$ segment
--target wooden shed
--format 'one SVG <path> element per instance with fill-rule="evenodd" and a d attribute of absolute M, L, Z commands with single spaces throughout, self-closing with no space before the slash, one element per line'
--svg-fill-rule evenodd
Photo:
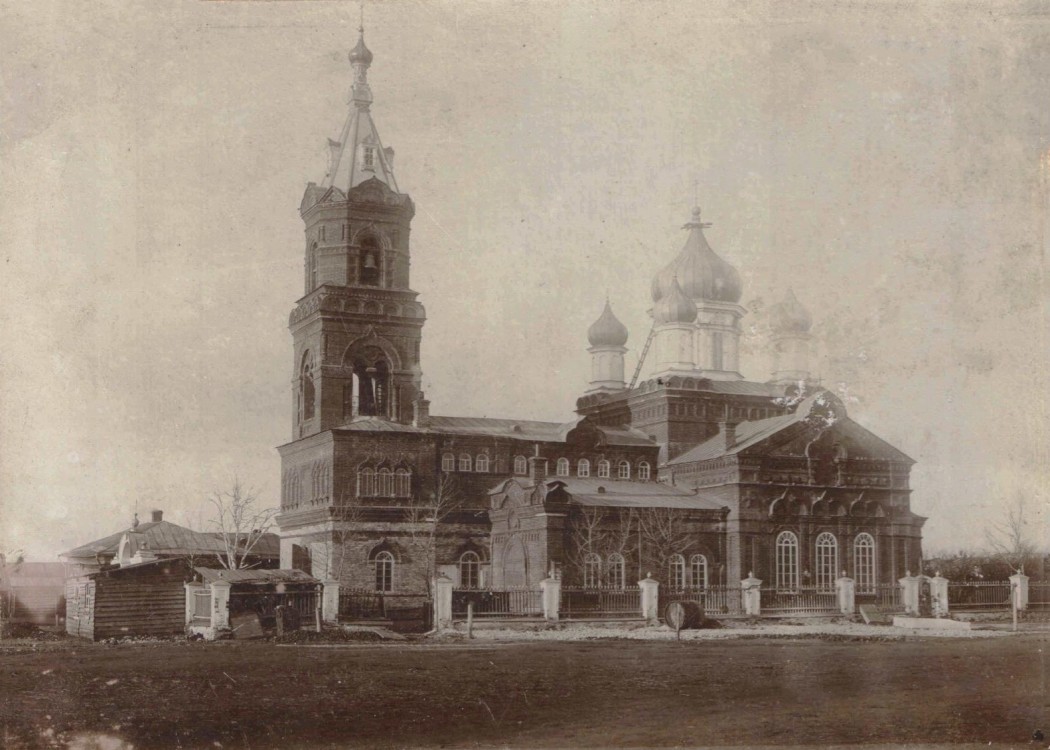
<path fill-rule="evenodd" d="M 133 636 L 167 636 L 185 633 L 185 584 L 195 577 L 189 558 L 168 558 L 128 565 L 68 579 L 66 587 L 66 631 L 71 635 L 97 640 Z"/>

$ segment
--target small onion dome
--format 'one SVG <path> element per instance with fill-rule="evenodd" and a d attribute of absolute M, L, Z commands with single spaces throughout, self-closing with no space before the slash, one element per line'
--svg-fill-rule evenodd
<path fill-rule="evenodd" d="M 789 288 L 783 301 L 771 306 L 769 313 L 771 330 L 777 334 L 805 334 L 809 332 L 812 325 L 812 320 L 810 314 L 797 299 L 792 289 Z"/>
<path fill-rule="evenodd" d="M 628 339 L 628 330 L 615 316 L 607 299 L 602 315 L 588 328 L 588 339 L 591 346 L 604 346 L 621 347 L 625 345 Z"/>
<path fill-rule="evenodd" d="M 742 294 L 742 284 L 738 271 L 731 265 L 716 255 L 708 243 L 703 233 L 704 224 L 700 220 L 700 208 L 694 208 L 692 220 L 683 227 L 690 230 L 686 242 L 678 256 L 654 277 L 651 288 L 652 299 L 656 302 L 669 293 L 673 280 L 676 276 L 683 292 L 692 299 L 732 303 L 738 303 Z"/>
<path fill-rule="evenodd" d="M 696 305 L 683 291 L 676 278 L 672 278 L 671 287 L 669 293 L 661 297 L 654 306 L 653 311 L 654 320 L 659 324 L 680 323 L 693 323 L 697 318 L 697 310 Z"/>
<path fill-rule="evenodd" d="M 349 53 L 349 60 L 351 64 L 362 63 L 369 66 L 373 60 L 373 55 L 369 49 L 365 45 L 362 32 L 356 45 Z"/>

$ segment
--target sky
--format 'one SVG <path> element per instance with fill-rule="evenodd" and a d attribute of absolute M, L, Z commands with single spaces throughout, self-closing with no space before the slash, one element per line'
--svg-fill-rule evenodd
<path fill-rule="evenodd" d="M 741 370 L 751 380 L 771 376 L 764 311 L 791 287 L 814 317 L 814 374 L 844 397 L 851 416 L 914 458 L 912 509 L 926 517 L 926 551 L 983 546 L 986 533 L 1022 500 L 1031 538 L 1047 547 L 1050 462 L 1046 168 L 1041 182 L 1040 159 L 1050 147 L 1050 11 L 1045 4 L 719 2 L 366 2 L 374 119 L 385 144 L 396 149 L 396 178 L 418 207 L 412 230 L 412 284 L 428 312 L 422 348 L 424 387 L 436 414 L 568 421 L 589 377 L 586 331 L 608 298 L 629 331 L 628 374 L 649 330 L 650 278 L 678 253 L 693 203 L 701 205 L 711 246 L 742 273 L 746 308 Z M 287 317 L 302 291 L 304 242 L 298 208 L 305 184 L 324 177 L 326 138 L 336 138 L 346 113 L 359 6 L 343 2 L 0 2 L 0 239 L 4 280 L 0 306 L 0 551 L 21 549 L 37 561 L 128 526 L 134 512 L 160 508 L 177 524 L 207 526 L 207 497 L 241 479 L 267 505 L 279 504 L 279 446 L 292 438 L 292 350 Z"/>

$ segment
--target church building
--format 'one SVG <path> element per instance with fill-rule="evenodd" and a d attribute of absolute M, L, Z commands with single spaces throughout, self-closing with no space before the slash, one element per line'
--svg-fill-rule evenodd
<path fill-rule="evenodd" d="M 432 415 L 421 385 L 420 343 L 427 314 L 410 282 L 412 200 L 394 178 L 394 150 L 383 145 L 371 113 L 373 97 L 366 77 L 373 59 L 362 34 L 349 56 L 353 74 L 349 113 L 337 140 L 329 140 L 329 166 L 322 183 L 308 183 L 299 209 L 304 225 L 304 293 L 291 312 L 293 417 L 290 443 L 281 446 L 282 488 L 279 524 L 282 568 L 298 567 L 321 579 L 337 578 L 345 588 L 411 597 L 427 595 L 430 579 L 441 572 L 466 589 L 535 586 L 552 572 L 575 585 L 623 588 L 650 574 L 670 589 L 735 584 L 751 572 L 776 588 L 828 587 L 843 570 L 855 579 L 861 596 L 918 568 L 924 519 L 910 511 L 909 475 L 913 460 L 851 419 L 840 399 L 810 379 L 810 314 L 789 290 L 771 312 L 775 366 L 768 380 L 750 381 L 741 374 L 742 282 L 737 270 L 712 250 L 698 208 L 687 221 L 682 249 L 652 280 L 652 330 L 640 356 L 656 368 L 642 383 L 625 378 L 624 359 L 629 336 L 608 302 L 586 334 L 593 377 L 577 403 L 577 413 L 563 423 Z"/>

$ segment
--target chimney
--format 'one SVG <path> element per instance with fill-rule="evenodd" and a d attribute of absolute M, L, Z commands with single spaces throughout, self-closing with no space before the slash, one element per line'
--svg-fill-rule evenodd
<path fill-rule="evenodd" d="M 535 484 L 539 484 L 545 481 L 548 475 L 548 463 L 547 458 L 536 455 L 528 458 L 529 466 L 529 474 L 530 478 Z"/>
<path fill-rule="evenodd" d="M 151 522 L 161 522 L 163 519 L 163 510 L 153 510 L 151 515 L 152 515 Z"/>
<path fill-rule="evenodd" d="M 736 443 L 736 434 L 735 430 L 736 426 L 724 422 L 719 425 L 725 438 L 725 449 L 728 450 Z"/>

